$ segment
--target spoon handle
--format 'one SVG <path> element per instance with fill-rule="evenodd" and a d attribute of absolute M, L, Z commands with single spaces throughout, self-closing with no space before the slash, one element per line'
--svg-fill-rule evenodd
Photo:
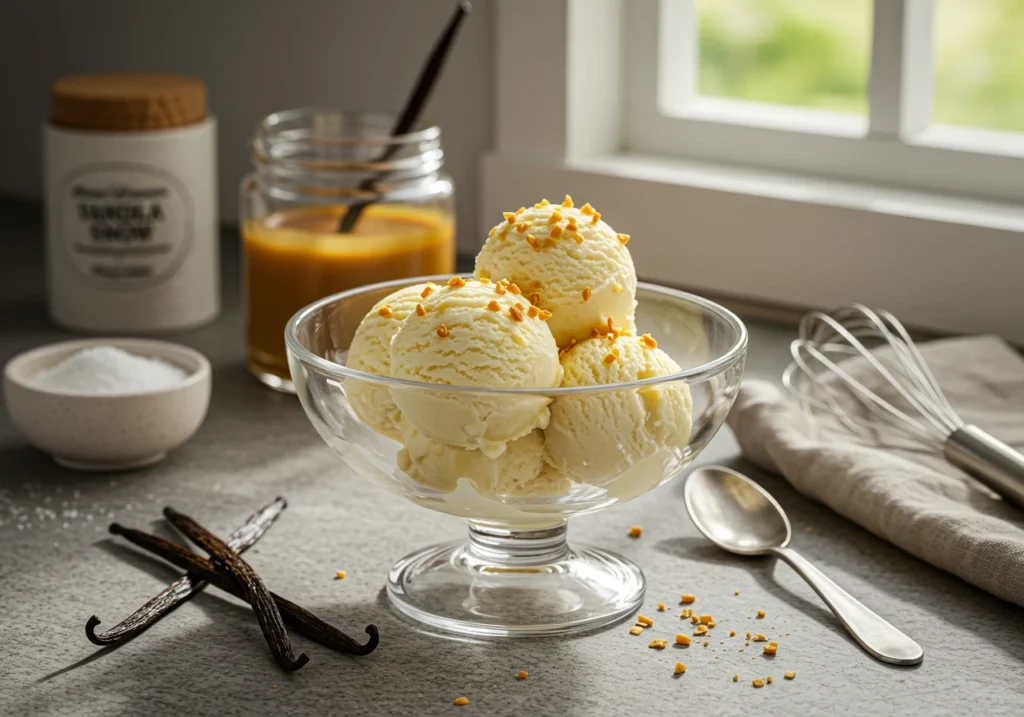
<path fill-rule="evenodd" d="M 868 653 L 882 661 L 899 665 L 911 665 L 920 663 L 923 658 L 923 650 L 917 643 L 867 607 L 840 587 L 799 554 L 789 548 L 773 548 L 772 553 L 786 561 L 809 584 L 828 606 L 847 630 Z"/>

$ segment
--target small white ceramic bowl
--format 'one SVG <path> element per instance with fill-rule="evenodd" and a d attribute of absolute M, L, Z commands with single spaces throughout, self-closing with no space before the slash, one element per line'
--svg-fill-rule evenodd
<path fill-rule="evenodd" d="M 201 353 L 184 346 L 155 340 L 97 338 L 56 343 L 30 350 L 11 359 L 4 368 L 4 395 L 11 420 L 31 444 L 53 456 L 57 462 L 69 468 L 91 471 L 127 470 L 152 465 L 163 459 L 168 451 L 181 445 L 195 433 L 205 418 L 209 403 L 211 387 L 211 369 L 208 361 Z M 94 346 L 113 346 L 137 355 L 158 358 L 179 366 L 189 374 L 180 384 L 154 391 L 99 395 L 42 390 L 31 384 L 39 372 L 52 366 L 80 350 Z"/>

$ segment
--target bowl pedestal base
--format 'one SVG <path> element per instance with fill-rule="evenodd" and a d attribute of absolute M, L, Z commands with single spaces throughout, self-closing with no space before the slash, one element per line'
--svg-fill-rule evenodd
<path fill-rule="evenodd" d="M 531 530 L 470 521 L 469 540 L 431 546 L 404 557 L 389 571 L 387 593 L 392 606 L 404 616 L 439 631 L 482 637 L 524 637 L 576 633 L 611 625 L 636 611 L 644 598 L 645 579 L 638 566 L 613 553 L 586 546 L 569 547 L 566 523 Z"/>

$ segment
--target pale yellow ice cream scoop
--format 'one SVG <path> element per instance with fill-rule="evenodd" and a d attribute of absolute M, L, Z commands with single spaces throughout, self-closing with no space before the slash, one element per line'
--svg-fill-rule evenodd
<path fill-rule="evenodd" d="M 689 439 L 692 423 L 692 401 L 688 386 L 681 381 L 670 381 L 637 388 L 623 388 L 574 396 L 559 396 L 550 404 L 551 419 L 545 431 L 546 460 L 554 467 L 577 481 L 600 486 L 606 485 L 641 461 L 662 451 L 678 452 L 684 449 Z M 563 387 L 589 386 L 622 383 L 670 375 L 679 371 L 680 367 L 647 336 L 620 336 L 613 342 L 604 336 L 583 340 L 562 354 Z"/>
<path fill-rule="evenodd" d="M 402 323 L 429 294 L 440 288 L 430 284 L 416 284 L 398 290 L 376 303 L 362 320 L 354 335 L 347 354 L 346 366 L 359 371 L 381 376 L 390 376 L 390 342 Z M 399 412 L 386 386 L 350 378 L 343 384 L 350 403 L 359 418 L 376 431 L 389 437 L 398 438 L 397 423 Z"/>
<path fill-rule="evenodd" d="M 477 493 L 486 496 L 528 496 L 564 494 L 568 489 L 568 481 L 547 466 L 543 460 L 544 444 L 542 430 L 536 429 L 524 436 L 508 443 L 505 452 L 497 458 L 489 458 L 478 450 L 469 450 L 449 445 L 425 436 L 414 428 L 408 421 L 400 421 L 403 446 L 397 457 L 397 466 L 420 484 L 445 492 L 456 490 L 458 479 L 466 479 L 472 482 Z"/>
<path fill-rule="evenodd" d="M 421 434 L 450 445 L 481 452 L 492 459 L 504 453 L 507 444 L 549 423 L 548 398 L 542 395 L 509 395 L 439 390 L 436 384 L 480 388 L 549 389 L 558 385 L 562 374 L 556 345 L 543 313 L 530 305 L 515 286 L 457 278 L 422 300 L 398 330 L 390 344 L 391 377 L 434 385 L 427 387 L 391 387 L 391 396 L 404 416 Z"/>
<path fill-rule="evenodd" d="M 529 208 L 507 213 L 504 221 L 495 227 L 477 257 L 475 273 L 476 278 L 507 279 L 518 284 L 539 307 L 553 312 L 549 325 L 558 345 L 563 348 L 572 339 L 588 338 L 594 326 L 604 326 L 610 317 L 617 327 L 633 332 L 637 278 L 630 254 L 626 247 L 629 237 L 615 232 L 589 204 L 577 209 L 568 198 L 561 204 L 539 203 Z"/>

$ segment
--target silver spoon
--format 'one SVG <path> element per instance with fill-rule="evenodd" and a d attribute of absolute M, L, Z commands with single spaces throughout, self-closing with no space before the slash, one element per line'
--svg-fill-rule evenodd
<path fill-rule="evenodd" d="M 722 549 L 741 555 L 774 555 L 784 560 L 814 589 L 863 649 L 878 660 L 899 665 L 911 665 L 921 663 L 924 651 L 917 643 L 854 598 L 797 553 L 787 547 L 791 537 L 790 523 L 783 510 L 769 493 L 745 476 L 721 466 L 707 466 L 695 470 L 688 476 L 684 489 L 686 508 L 695 525 L 711 541 Z"/>

